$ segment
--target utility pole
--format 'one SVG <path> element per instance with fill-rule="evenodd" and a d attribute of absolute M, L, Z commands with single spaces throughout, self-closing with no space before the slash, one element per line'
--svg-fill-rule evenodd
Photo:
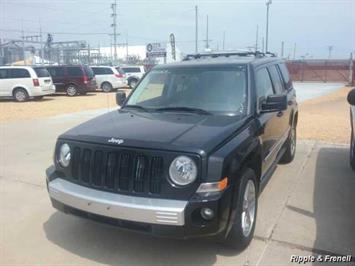
<path fill-rule="evenodd" d="M 206 21 L 206 48 L 205 46 L 206 50 L 209 49 L 209 35 L 208 37 L 209 29 L 209 19 L 207 14 Z"/>
<path fill-rule="evenodd" d="M 128 62 L 129 53 L 128 48 L 128 35 L 126 32 L 126 61 Z"/>
<path fill-rule="evenodd" d="M 281 44 L 281 58 L 285 57 L 284 56 L 284 41 L 282 41 Z"/>
<path fill-rule="evenodd" d="M 328 59 L 331 59 L 331 52 L 332 54 L 333 46 L 331 45 L 329 46 L 328 47 Z"/>
<path fill-rule="evenodd" d="M 265 40 L 263 36 L 262 38 L 262 49 L 261 50 L 263 54 L 265 51 Z"/>
<path fill-rule="evenodd" d="M 113 4 L 111 4 L 112 13 L 111 16 L 113 19 L 113 24 L 112 22 L 111 27 L 113 27 L 113 31 L 114 53 L 114 62 L 116 65 L 117 61 L 117 0 L 115 0 Z"/>
<path fill-rule="evenodd" d="M 266 47 L 266 52 L 268 52 L 268 48 L 269 32 L 269 8 L 272 3 L 272 0 L 267 0 L 266 4 L 267 8 L 266 19 L 266 43 L 265 47 L 266 45 L 265 49 Z"/>
<path fill-rule="evenodd" d="M 258 43 L 259 29 L 259 25 L 257 25 L 256 30 L 256 38 L 255 47 L 255 51 L 258 51 Z"/>
<path fill-rule="evenodd" d="M 40 57 L 41 65 L 45 64 L 44 63 L 43 56 L 44 58 L 43 48 L 43 44 L 42 33 L 41 20 L 39 20 L 39 22 L 40 30 L 39 28 L 40 34 L 39 32 L 40 38 Z"/>
<path fill-rule="evenodd" d="M 195 52 L 197 55 L 198 51 L 198 7 L 196 4 L 195 9 Z"/>
<path fill-rule="evenodd" d="M 224 52 L 225 49 L 225 30 L 223 33 L 223 39 L 222 46 Z"/>
<path fill-rule="evenodd" d="M 24 65 L 26 64 L 25 59 L 25 37 L 23 27 L 23 21 L 21 21 L 21 26 L 22 42 L 22 52 Z"/>
<path fill-rule="evenodd" d="M 296 43 L 294 43 L 293 56 L 293 60 L 297 59 L 296 58 Z"/>

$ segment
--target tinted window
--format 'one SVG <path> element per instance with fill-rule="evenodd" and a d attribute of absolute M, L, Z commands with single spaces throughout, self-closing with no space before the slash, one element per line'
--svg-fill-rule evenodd
<path fill-rule="evenodd" d="M 101 67 L 95 68 L 96 67 L 92 68 L 96 76 L 97 75 L 102 75 L 113 74 L 113 72 L 111 68 L 103 68 Z"/>
<path fill-rule="evenodd" d="M 279 73 L 275 65 L 270 67 L 269 68 L 269 69 L 272 80 L 275 90 L 276 93 L 282 93 L 285 89 Z"/>
<path fill-rule="evenodd" d="M 84 66 L 84 69 L 86 74 L 90 79 L 94 77 L 94 73 L 92 69 L 88 66 Z"/>
<path fill-rule="evenodd" d="M 63 77 L 64 75 L 64 68 L 62 67 L 56 67 L 52 68 L 49 68 L 47 69 L 52 77 Z"/>
<path fill-rule="evenodd" d="M 10 73 L 11 78 L 29 78 L 30 76 L 30 72 L 29 74 L 28 70 L 24 69 L 10 69 L 10 71 L 11 75 Z"/>
<path fill-rule="evenodd" d="M 46 68 L 34 68 L 35 71 L 37 75 L 37 77 L 41 78 L 42 77 L 50 77 L 50 73 L 48 72 Z"/>
<path fill-rule="evenodd" d="M 80 67 L 67 67 L 67 70 L 68 76 L 83 76 L 83 73 Z"/>
<path fill-rule="evenodd" d="M 266 68 L 261 68 L 263 69 L 258 70 L 256 74 L 256 83 L 258 98 L 265 97 L 263 98 L 267 98 L 267 96 L 274 94 L 273 88 L 269 73 Z"/>
<path fill-rule="evenodd" d="M 124 74 L 126 73 L 119 67 L 116 67 L 116 69 L 119 73 L 123 75 Z"/>
<path fill-rule="evenodd" d="M 126 73 L 138 73 L 136 72 L 140 73 L 140 71 L 141 73 L 140 68 L 136 67 L 131 68 L 127 68 L 123 67 L 122 70 Z"/>
<path fill-rule="evenodd" d="M 281 72 L 282 76 L 287 88 L 289 88 L 291 84 L 291 80 L 290 77 L 289 72 L 285 64 L 279 64 L 279 68 Z"/>
<path fill-rule="evenodd" d="M 9 78 L 9 69 L 0 69 L 0 79 L 4 79 Z"/>

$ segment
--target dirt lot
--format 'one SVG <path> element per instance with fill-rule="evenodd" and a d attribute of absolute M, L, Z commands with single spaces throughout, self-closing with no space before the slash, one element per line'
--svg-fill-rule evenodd
<path fill-rule="evenodd" d="M 90 93 L 84 96 L 69 97 L 65 95 L 61 95 L 45 96 L 42 100 L 38 101 L 33 100 L 23 103 L 18 103 L 11 100 L 0 100 L 0 122 L 7 121 L 14 121 L 48 117 L 57 115 L 102 108 L 112 108 L 116 106 L 115 97 L 115 92 L 110 93 L 94 92 L 95 93 Z M 127 94 L 132 90 L 125 90 Z"/>
<path fill-rule="evenodd" d="M 315 139 L 335 143 L 348 143 L 350 140 L 350 125 L 349 106 L 346 99 L 348 92 L 352 89 L 347 87 L 315 99 L 308 100 L 300 104 L 299 109 L 298 138 L 303 139 Z"/>
<path fill-rule="evenodd" d="M 298 139 L 315 139 L 335 143 L 348 143 L 350 134 L 349 111 L 349 106 L 346 101 L 346 97 L 351 88 L 344 88 L 323 96 L 302 102 L 299 107 L 300 111 L 298 127 Z M 96 92 L 85 96 L 69 97 L 62 95 L 49 96 L 40 101 L 31 101 L 24 103 L 17 103 L 9 100 L 5 101 L 0 101 L 0 122 L 26 120 L 36 118 L 48 117 L 56 115 L 102 108 L 113 108 L 116 106 L 115 99 L 115 93 L 106 93 Z M 127 94 L 131 90 L 126 90 Z"/>

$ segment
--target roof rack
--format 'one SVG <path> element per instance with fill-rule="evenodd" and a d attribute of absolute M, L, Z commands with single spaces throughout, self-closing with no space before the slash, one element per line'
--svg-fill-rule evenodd
<path fill-rule="evenodd" d="M 251 56 L 261 58 L 267 56 L 275 57 L 277 56 L 273 53 L 269 52 L 264 53 L 259 51 L 253 51 L 255 52 L 250 51 L 240 52 L 236 52 L 230 51 L 232 52 L 220 52 L 208 53 L 210 52 L 193 54 L 188 54 L 184 57 L 183 61 L 194 60 L 194 59 L 209 58 L 226 57 L 235 56 L 244 57 Z"/>

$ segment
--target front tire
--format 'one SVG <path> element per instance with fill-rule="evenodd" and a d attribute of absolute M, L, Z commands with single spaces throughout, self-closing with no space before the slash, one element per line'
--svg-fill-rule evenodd
<path fill-rule="evenodd" d="M 240 181 L 237 185 L 237 198 L 236 217 L 231 230 L 227 236 L 225 242 L 226 245 L 234 249 L 239 250 L 243 250 L 248 246 L 252 239 L 254 235 L 255 226 L 256 222 L 258 199 L 257 183 L 256 176 L 253 170 L 247 168 L 241 175 Z"/>
<path fill-rule="evenodd" d="M 280 163 L 285 164 L 292 162 L 295 156 L 296 150 L 297 139 L 296 126 L 292 125 L 291 130 L 288 138 L 286 142 L 286 151 L 283 155 L 280 160 Z"/>
<path fill-rule="evenodd" d="M 22 88 L 18 88 L 14 90 L 13 95 L 14 99 L 18 102 L 24 102 L 28 100 L 29 96 L 26 90 Z"/>

